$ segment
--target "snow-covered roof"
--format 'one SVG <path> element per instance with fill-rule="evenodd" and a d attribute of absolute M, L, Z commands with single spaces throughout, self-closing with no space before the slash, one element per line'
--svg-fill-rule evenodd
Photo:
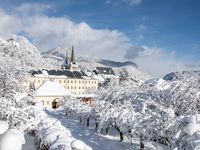
<path fill-rule="evenodd" d="M 84 72 L 82 71 L 78 71 L 62 70 L 46 70 L 42 69 L 44 70 L 31 70 L 30 73 L 32 76 L 45 77 L 53 77 L 57 76 L 62 77 L 77 78 L 79 78 L 79 79 L 83 77 L 84 76 L 86 76 Z"/>
<path fill-rule="evenodd" d="M 35 95 L 36 96 L 63 96 L 72 94 L 69 92 L 71 91 L 68 91 L 61 85 L 56 81 L 45 81 L 47 82 L 43 82 L 45 83 L 43 84 L 36 90 Z"/>
<path fill-rule="evenodd" d="M 98 74 L 111 75 L 115 75 L 114 70 L 113 72 L 112 68 L 106 67 L 96 67 L 97 72 Z"/>

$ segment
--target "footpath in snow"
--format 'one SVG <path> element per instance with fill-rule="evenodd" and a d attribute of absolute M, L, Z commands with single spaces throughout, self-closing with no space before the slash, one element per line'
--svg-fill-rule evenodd
<path fill-rule="evenodd" d="M 139 149 L 139 144 L 134 144 L 132 145 L 128 143 L 118 141 L 107 137 L 96 133 L 92 133 L 89 129 L 82 124 L 76 120 L 73 120 L 62 114 L 54 112 L 55 111 L 47 111 L 48 115 L 57 119 L 61 122 L 61 124 L 69 130 L 70 130 L 73 137 L 84 142 L 88 145 L 94 150 L 130 150 Z"/>
<path fill-rule="evenodd" d="M 25 139 L 25 143 L 26 144 L 22 145 L 22 150 L 37 150 L 36 143 L 34 142 L 36 142 L 34 137 L 29 135 L 30 134 L 26 134 L 24 135 Z"/>

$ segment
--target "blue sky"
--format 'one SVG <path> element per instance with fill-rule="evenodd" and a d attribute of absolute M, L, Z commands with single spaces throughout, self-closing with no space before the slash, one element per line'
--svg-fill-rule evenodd
<path fill-rule="evenodd" d="M 125 53 L 119 53 L 119 56 L 123 54 L 129 56 L 128 58 L 139 63 L 144 61 L 145 57 L 140 57 L 144 59 L 138 60 L 142 49 L 159 49 L 158 52 L 162 51 L 162 57 L 173 57 L 173 60 L 170 58 L 166 60 L 167 64 L 170 60 L 172 64 L 177 62 L 182 64 L 185 62 L 191 64 L 199 64 L 200 50 L 200 32 L 199 28 L 200 22 L 200 1 L 196 0 L 122 0 L 41 0 L 9 0 L 5 1 L 2 1 L 0 5 L 3 10 L 7 15 L 11 15 L 16 17 L 15 12 L 17 7 L 26 4 L 30 5 L 35 4 L 39 4 L 49 7 L 43 7 L 46 9 L 35 12 L 29 10 L 29 15 L 32 17 L 37 15 L 44 16 L 51 18 L 66 18 L 71 21 L 76 25 L 85 22 L 93 31 L 104 30 L 108 30 L 109 32 L 116 31 L 121 35 L 115 34 L 112 36 L 122 36 L 126 48 L 129 47 Z M 26 30 L 18 32 L 18 34 L 24 34 L 38 46 L 42 48 L 46 47 L 34 41 L 40 40 L 38 39 L 34 39 L 33 33 Z M 131 51 L 130 48 L 132 46 L 134 47 L 131 53 L 126 53 Z M 121 59 L 117 56 L 112 59 Z M 65 46 L 61 41 L 60 46 Z M 52 48 L 56 46 L 53 45 L 47 48 Z M 124 60 L 128 57 L 121 56 Z M 96 55 L 102 58 L 102 55 Z M 19 18 L 22 14 L 18 14 Z"/>

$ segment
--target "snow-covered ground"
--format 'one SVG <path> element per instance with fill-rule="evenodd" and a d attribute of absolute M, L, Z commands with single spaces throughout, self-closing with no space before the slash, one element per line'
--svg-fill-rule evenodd
<path fill-rule="evenodd" d="M 22 150 L 37 150 L 36 143 L 36 139 L 32 136 L 28 134 L 26 134 L 24 135 L 25 139 L 25 143 L 26 144 L 22 145 Z"/>
<path fill-rule="evenodd" d="M 64 127 L 71 131 L 72 136 L 79 140 L 83 141 L 85 143 L 89 146 L 94 150 L 134 150 L 139 149 L 139 141 L 135 140 L 132 144 L 127 141 L 128 142 L 120 142 L 118 137 L 117 137 L 106 135 L 99 134 L 94 131 L 89 129 L 78 121 L 79 120 L 74 120 L 69 118 L 63 114 L 59 111 L 48 110 L 47 113 L 49 115 L 54 118 L 58 119 Z M 154 150 L 158 149 L 163 150 L 161 149 L 163 148 L 158 145 L 154 145 L 149 143 L 145 143 L 145 149 L 149 149 Z"/>
<path fill-rule="evenodd" d="M 112 150 L 117 150 L 130 149 L 127 147 L 129 147 L 127 143 L 120 142 L 116 140 L 112 140 L 111 138 L 107 138 L 104 136 L 98 135 L 100 134 L 90 132 L 87 128 L 80 123 L 79 122 L 79 121 L 68 118 L 67 117 L 63 115 L 58 112 L 57 113 L 53 111 L 48 111 L 47 113 L 53 117 L 61 121 L 62 125 L 71 131 L 72 136 L 79 140 L 83 141 L 84 142 L 88 145 L 94 149 L 92 150 L 109 150 L 114 149 Z"/>

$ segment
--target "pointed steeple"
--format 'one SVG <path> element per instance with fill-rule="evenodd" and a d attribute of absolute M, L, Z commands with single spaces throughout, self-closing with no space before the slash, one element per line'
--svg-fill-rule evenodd
<path fill-rule="evenodd" d="M 66 54 L 65 63 L 67 66 L 68 62 L 68 50 L 66 50 Z"/>
<path fill-rule="evenodd" d="M 72 46 L 71 59 L 71 63 L 74 64 L 75 64 L 75 57 L 74 46 Z"/>

